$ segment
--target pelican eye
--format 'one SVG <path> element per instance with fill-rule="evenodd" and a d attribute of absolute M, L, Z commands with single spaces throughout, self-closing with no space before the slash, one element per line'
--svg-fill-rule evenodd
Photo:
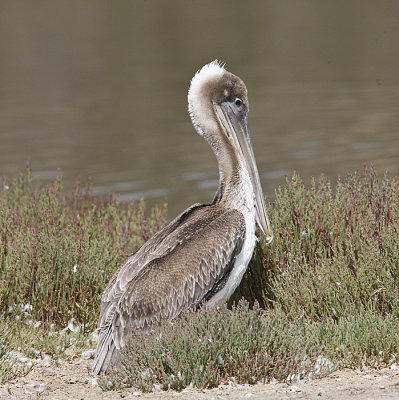
<path fill-rule="evenodd" d="M 236 106 L 240 107 L 243 104 L 241 99 L 237 97 L 234 102 Z"/>

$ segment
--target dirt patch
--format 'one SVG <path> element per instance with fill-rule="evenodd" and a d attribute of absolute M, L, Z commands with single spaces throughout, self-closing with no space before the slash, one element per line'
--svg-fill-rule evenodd
<path fill-rule="evenodd" d="M 136 390 L 132 389 L 110 392 L 103 392 L 98 386 L 97 377 L 90 372 L 90 367 L 92 360 L 77 359 L 72 361 L 64 361 L 57 365 L 47 362 L 43 362 L 36 364 L 27 376 L 18 378 L 1 386 L 0 391 L 0 399 L 34 399 L 38 398 L 60 400 L 96 400 L 131 399 L 135 398 L 169 400 L 196 399 L 206 400 L 227 399 L 231 400 L 246 399 L 258 400 L 263 399 L 337 399 L 341 400 L 352 399 L 399 399 L 399 369 L 389 369 L 361 371 L 346 370 L 338 371 L 324 378 L 290 384 L 271 384 L 250 386 L 246 385 L 224 386 L 209 390 L 187 390 L 180 393 L 172 392 L 160 392 L 148 394 L 143 394 Z"/>

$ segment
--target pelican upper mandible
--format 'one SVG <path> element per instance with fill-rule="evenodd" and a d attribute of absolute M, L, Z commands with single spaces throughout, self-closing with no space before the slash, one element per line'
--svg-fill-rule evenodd
<path fill-rule="evenodd" d="M 228 300 L 240 282 L 252 256 L 256 241 L 255 226 L 257 222 L 268 243 L 272 241 L 273 235 L 267 213 L 251 142 L 247 120 L 248 106 L 247 89 L 242 80 L 229 72 L 216 60 L 201 68 L 192 79 L 188 95 L 188 110 L 195 129 L 210 145 L 218 161 L 220 177 L 218 189 L 211 204 L 195 204 L 179 215 L 151 238 L 135 253 L 125 261 L 114 275 L 103 293 L 98 327 L 99 337 L 93 368 L 94 373 L 106 373 L 110 367 L 120 364 L 120 352 L 136 331 L 149 331 L 163 321 L 172 321 L 189 308 L 201 306 L 215 306 Z"/>

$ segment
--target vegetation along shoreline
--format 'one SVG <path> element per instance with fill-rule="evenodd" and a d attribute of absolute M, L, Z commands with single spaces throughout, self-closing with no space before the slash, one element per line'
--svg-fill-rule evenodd
<path fill-rule="evenodd" d="M 379 177 L 373 167 L 366 167 L 360 172 L 350 173 L 333 187 L 323 175 L 306 187 L 297 173 L 276 190 L 275 201 L 267 205 L 275 236 L 273 244 L 268 246 L 261 240 L 257 245 L 248 270 L 227 307 L 188 314 L 172 325 L 167 324 L 154 334 L 138 337 L 135 343 L 136 351 L 127 346 L 122 367 L 99 382 L 105 390 L 133 386 L 147 392 L 156 388 L 181 390 L 186 387 L 211 388 L 234 378 L 237 383 L 250 383 L 293 380 L 307 376 L 327 374 L 336 369 L 369 366 L 376 368 L 396 366 L 399 346 L 398 312 L 399 308 L 399 187 L 398 178 L 385 174 Z M 27 373 L 32 366 L 20 360 L 48 357 L 54 361 L 94 350 L 96 340 L 92 333 L 96 327 L 100 297 L 108 280 L 123 259 L 138 248 L 167 222 L 166 204 L 147 209 L 144 202 L 119 203 L 114 195 L 103 197 L 92 197 L 89 188 L 76 187 L 72 194 L 64 194 L 61 176 L 50 184 L 34 185 L 28 168 L 13 181 L 3 177 L 0 182 L 0 359 L 0 382 L 4 383 L 16 376 Z"/>

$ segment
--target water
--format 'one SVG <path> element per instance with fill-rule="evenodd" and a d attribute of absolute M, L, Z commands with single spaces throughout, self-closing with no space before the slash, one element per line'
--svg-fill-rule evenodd
<path fill-rule="evenodd" d="M 249 120 L 259 171 L 266 196 L 272 199 L 275 188 L 296 170 L 308 184 L 311 177 L 323 173 L 332 179 L 373 162 L 380 174 L 387 170 L 399 175 L 399 3 L 395 1 L 250 1 L 133 1 L 37 2 L 2 0 L 0 9 L 0 174 L 15 176 L 30 159 L 36 181 L 49 181 L 62 171 L 66 189 L 70 191 L 78 177 L 83 182 L 92 181 L 95 195 L 116 191 L 122 201 L 144 197 L 151 203 L 167 200 L 171 217 L 192 203 L 211 201 L 218 179 L 216 161 L 208 145 L 194 132 L 187 114 L 186 97 L 190 79 L 198 68 L 216 58 L 225 61 L 229 70 L 243 78 L 249 90 L 250 110 Z"/>

